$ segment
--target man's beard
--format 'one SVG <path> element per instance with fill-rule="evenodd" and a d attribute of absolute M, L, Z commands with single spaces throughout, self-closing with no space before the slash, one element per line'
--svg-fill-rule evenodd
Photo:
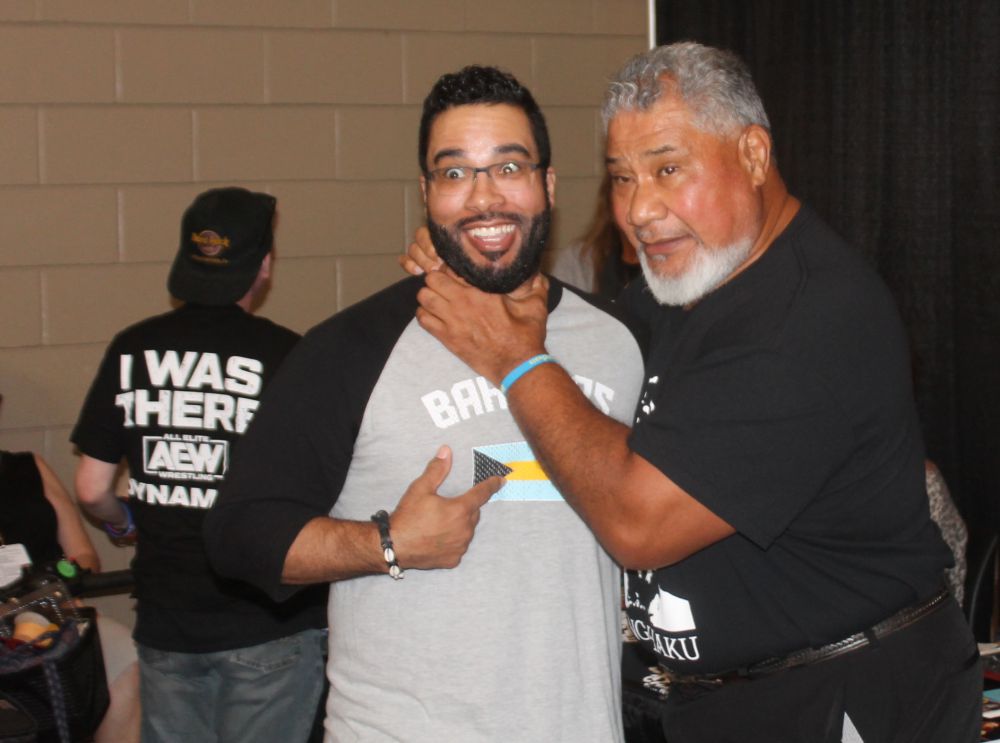
<path fill-rule="evenodd" d="M 469 283 L 486 292 L 500 294 L 506 294 L 516 289 L 527 281 L 539 271 L 544 247 L 548 239 L 551 222 L 551 209 L 547 198 L 544 210 L 530 218 L 517 214 L 497 212 L 487 213 L 459 221 L 454 228 L 448 228 L 433 221 L 428 214 L 427 223 L 431 238 L 438 255 L 448 266 Z M 502 268 L 492 263 L 484 266 L 478 265 L 463 251 L 459 231 L 466 224 L 493 219 L 504 219 L 518 224 L 523 239 L 518 254 L 510 265 Z"/>
<path fill-rule="evenodd" d="M 747 258 L 753 247 L 753 239 L 747 238 L 731 245 L 719 248 L 710 248 L 700 243 L 695 246 L 689 264 L 680 276 L 663 276 L 655 272 L 654 266 L 658 258 L 649 259 L 641 248 L 637 251 L 644 276 L 649 289 L 660 304 L 675 306 L 684 306 L 701 299 L 726 281 Z"/>

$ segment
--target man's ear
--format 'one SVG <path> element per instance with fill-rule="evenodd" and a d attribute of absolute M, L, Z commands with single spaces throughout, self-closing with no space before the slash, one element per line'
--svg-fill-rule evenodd
<path fill-rule="evenodd" d="M 547 167 L 545 174 L 545 186 L 549 199 L 550 206 L 555 206 L 555 200 L 556 173 L 552 167 Z"/>
<path fill-rule="evenodd" d="M 765 182 L 771 163 L 772 140 L 768 131 L 759 125 L 754 124 L 747 127 L 741 134 L 738 147 L 739 159 L 742 166 L 749 175 L 754 186 L 761 186 Z"/>
<path fill-rule="evenodd" d="M 257 276 L 262 279 L 269 279 L 271 276 L 273 252 L 269 251 L 263 259 Z"/>

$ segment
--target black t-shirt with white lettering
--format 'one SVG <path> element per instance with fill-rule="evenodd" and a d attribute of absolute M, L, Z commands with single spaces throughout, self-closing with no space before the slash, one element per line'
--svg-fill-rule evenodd
<path fill-rule="evenodd" d="M 241 437 L 256 410 L 260 394 L 299 335 L 266 319 L 256 317 L 234 305 L 221 307 L 187 306 L 133 325 L 117 335 L 108 348 L 71 437 L 81 453 L 106 462 L 127 461 L 129 502 L 139 531 L 133 567 L 136 585 L 137 609 L 136 640 L 153 648 L 181 652 L 207 652 L 256 644 L 309 627 L 325 625 L 321 599 L 310 593 L 287 605 L 277 605 L 246 584 L 223 580 L 211 573 L 200 534 L 205 514 L 213 505 Z"/>
<path fill-rule="evenodd" d="M 907 342 L 891 296 L 873 270 L 806 206 L 757 263 L 688 310 L 658 306 L 641 281 L 626 294 L 626 305 L 651 325 L 652 341 L 646 381 L 629 446 L 733 527 L 737 533 L 674 565 L 651 572 L 626 572 L 626 602 L 631 628 L 664 665 L 682 674 L 721 671 L 804 647 L 827 643 L 865 628 L 938 589 L 950 554 L 930 519 L 924 481 L 923 444 L 912 396 Z"/>

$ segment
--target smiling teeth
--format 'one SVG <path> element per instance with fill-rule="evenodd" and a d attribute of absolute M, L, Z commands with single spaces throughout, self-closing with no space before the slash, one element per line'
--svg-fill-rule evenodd
<path fill-rule="evenodd" d="M 492 238 L 513 232 L 516 226 L 512 224 L 504 224 L 506 225 L 472 228 L 469 233 L 474 237 L 481 238 Z"/>

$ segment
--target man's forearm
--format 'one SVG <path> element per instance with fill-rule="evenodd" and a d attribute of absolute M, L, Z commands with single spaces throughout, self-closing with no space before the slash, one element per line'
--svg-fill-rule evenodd
<path fill-rule="evenodd" d="M 442 445 L 423 471 L 408 487 L 387 520 L 394 553 L 402 569 L 448 569 L 457 566 L 466 552 L 479 520 L 479 510 L 504 483 L 501 477 L 490 477 L 457 496 L 442 497 L 436 491 L 451 470 L 452 454 L 448 447 Z M 379 528 L 373 521 L 355 521 L 335 519 L 324 515 L 311 518 L 299 530 L 285 554 L 279 580 L 286 585 L 299 585 L 342 580 L 364 575 L 390 572 Z"/>
<path fill-rule="evenodd" d="M 516 295 L 490 295 L 457 281 L 445 272 L 431 272 L 418 296 L 417 322 L 453 353 L 493 383 L 507 388 L 508 406 L 544 468 L 565 497 L 589 525 L 606 550 L 624 567 L 655 568 L 679 561 L 698 550 L 733 533 L 733 529 L 644 458 L 631 451 L 628 445 L 629 428 L 600 413 L 584 396 L 567 373 L 560 366 L 544 362 L 519 376 L 521 363 L 545 353 L 547 284 L 539 275 Z M 517 370 L 505 385 L 501 380 Z"/>
<path fill-rule="evenodd" d="M 589 402 L 566 372 L 556 365 L 543 365 L 533 370 L 514 385 L 507 395 L 509 408 L 543 467 L 567 501 L 581 516 L 612 556 L 618 559 L 618 534 L 629 529 L 633 522 L 626 500 L 617 495 L 618 486 L 624 477 L 629 450 L 627 446 L 628 428 L 601 413 Z"/>
<path fill-rule="evenodd" d="M 621 565 L 628 568 L 651 569 L 674 563 L 700 549 L 733 533 L 733 528 L 684 491 L 650 463 L 630 450 L 628 443 L 630 429 L 601 413 L 586 399 L 568 374 L 557 365 L 546 364 L 530 372 L 513 386 L 508 394 L 508 406 L 543 466 L 564 497 L 590 527 L 607 552 Z"/>
<path fill-rule="evenodd" d="M 78 502 L 85 511 L 96 519 L 116 527 L 124 527 L 128 520 L 124 505 L 114 492 L 114 483 L 117 470 L 117 465 L 82 455 L 79 462 L 75 478 L 75 485 Z"/>
<path fill-rule="evenodd" d="M 86 512 L 98 520 L 116 527 L 124 527 L 127 522 L 127 518 L 122 501 L 112 492 L 108 491 L 102 497 L 85 502 L 81 500 L 81 504 Z"/>
<path fill-rule="evenodd" d="M 383 556 L 377 528 L 374 523 L 340 520 L 324 516 L 312 519 L 304 526 L 289 549 L 285 559 L 281 577 L 283 584 L 302 585 L 342 580 L 388 571 Z"/>

